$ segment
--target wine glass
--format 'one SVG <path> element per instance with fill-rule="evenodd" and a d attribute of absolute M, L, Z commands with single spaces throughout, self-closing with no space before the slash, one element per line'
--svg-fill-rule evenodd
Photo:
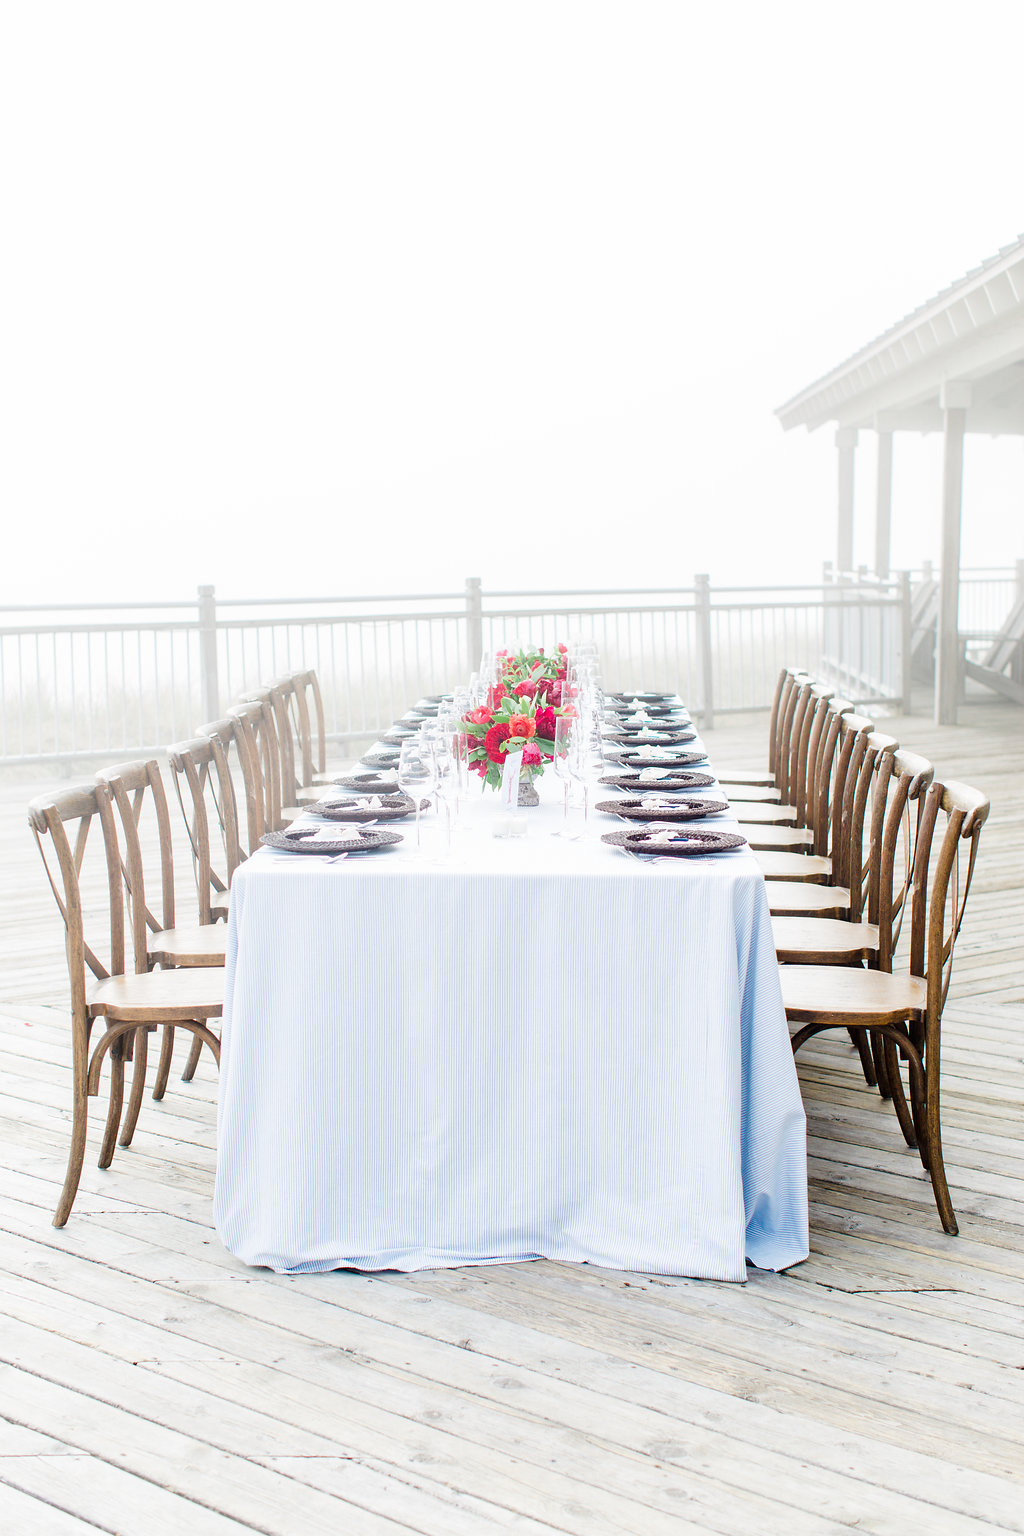
<path fill-rule="evenodd" d="M 561 832 L 555 835 L 565 835 L 568 823 L 569 790 L 572 777 L 570 760 L 574 747 L 575 716 L 559 715 L 555 720 L 554 753 L 552 763 L 556 776 L 562 784 L 563 792 L 563 826 Z"/>
<path fill-rule="evenodd" d="M 434 755 L 429 742 L 422 741 L 418 735 L 404 741 L 401 745 L 397 776 L 399 786 L 402 791 L 413 798 L 415 807 L 416 845 L 419 852 L 421 845 L 420 827 L 421 799 L 432 794 L 436 784 L 436 769 Z"/>

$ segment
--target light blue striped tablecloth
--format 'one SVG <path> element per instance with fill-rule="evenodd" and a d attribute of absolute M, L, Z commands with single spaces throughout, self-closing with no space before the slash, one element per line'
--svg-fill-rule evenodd
<path fill-rule="evenodd" d="M 742 1281 L 746 1263 L 779 1270 L 807 1256 L 805 1120 L 785 1022 L 763 879 L 750 851 L 645 866 L 607 848 L 598 838 L 623 822 L 595 813 L 579 842 L 549 835 L 562 824 L 561 789 L 546 776 L 524 840 L 500 842 L 489 835 L 498 797 L 478 797 L 464 815 L 452 862 L 435 859 L 440 830 L 425 827 L 425 857 L 415 858 L 411 821 L 400 850 L 330 862 L 263 850 L 237 871 L 231 896 L 214 1219 L 226 1247 L 247 1263 L 287 1271 L 414 1269 L 546 1258 L 640 1271 Z"/>

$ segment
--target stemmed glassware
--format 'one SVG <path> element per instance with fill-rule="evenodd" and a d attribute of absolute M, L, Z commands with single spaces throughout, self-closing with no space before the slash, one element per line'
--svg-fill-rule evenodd
<path fill-rule="evenodd" d="M 424 796 L 428 797 L 435 791 L 437 780 L 435 759 L 430 743 L 418 735 L 405 740 L 401 745 L 397 776 L 400 789 L 414 800 L 417 851 L 421 849 L 420 823 L 421 801 Z"/>
<path fill-rule="evenodd" d="M 572 779 L 571 757 L 575 749 L 576 719 L 571 716 L 557 716 L 555 724 L 553 767 L 556 777 L 561 781 L 563 792 L 563 825 L 560 833 L 555 835 L 565 835 L 567 831 L 570 783 Z"/>

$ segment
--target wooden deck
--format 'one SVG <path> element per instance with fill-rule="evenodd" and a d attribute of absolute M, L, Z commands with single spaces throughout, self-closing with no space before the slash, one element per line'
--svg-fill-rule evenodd
<path fill-rule="evenodd" d="M 917 1156 L 906 1150 L 891 1112 L 862 1082 L 849 1046 L 828 1041 L 802 1053 L 801 1076 L 810 1117 L 812 1257 L 784 1276 L 751 1271 L 745 1287 L 546 1263 L 377 1277 L 344 1273 L 288 1278 L 247 1270 L 223 1250 L 210 1224 L 216 1083 L 205 1064 L 191 1088 L 173 1081 L 164 1104 L 145 1103 L 135 1145 L 102 1174 L 91 1150 L 75 1212 L 62 1233 L 49 1226 L 65 1160 L 69 1095 L 60 927 L 24 822 L 23 804 L 41 785 L 8 777 L 0 785 L 0 848 L 3 854 L 0 1002 L 0 1529 L 25 1536 L 98 1530 L 132 1536 L 210 1536 L 241 1531 L 297 1533 L 610 1533 L 761 1532 L 814 1536 L 849 1530 L 939 1536 L 1024 1529 L 1024 892 L 1024 710 L 987 703 L 965 710 L 962 728 L 938 731 L 922 717 L 887 724 L 946 773 L 987 788 L 993 799 L 946 1018 L 943 1087 L 947 1166 L 962 1235 L 943 1236 Z M 764 717 L 720 728 L 708 738 L 718 767 L 761 756 Z"/>

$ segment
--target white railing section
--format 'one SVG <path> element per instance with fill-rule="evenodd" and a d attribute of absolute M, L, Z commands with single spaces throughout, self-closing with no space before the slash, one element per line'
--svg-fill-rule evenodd
<path fill-rule="evenodd" d="M 299 667 L 315 666 L 324 692 L 329 738 L 346 744 L 371 740 L 421 695 L 443 691 L 472 670 L 483 651 L 522 644 L 554 645 L 560 638 L 587 637 L 599 642 L 606 687 L 661 686 L 678 690 L 707 727 L 717 714 L 768 708 L 780 667 L 791 664 L 822 673 L 856 703 L 884 709 L 909 702 L 912 586 L 908 572 L 883 583 L 859 574 L 814 585 L 715 588 L 704 574 L 686 588 L 566 591 L 485 591 L 473 577 L 458 592 L 288 599 L 217 599 L 212 587 L 199 587 L 198 600 L 157 605 L 99 604 L 0 608 L 0 765 L 69 762 L 158 751 L 216 717 L 245 692 Z M 991 579 L 1012 585 L 1016 575 L 998 571 Z"/>

